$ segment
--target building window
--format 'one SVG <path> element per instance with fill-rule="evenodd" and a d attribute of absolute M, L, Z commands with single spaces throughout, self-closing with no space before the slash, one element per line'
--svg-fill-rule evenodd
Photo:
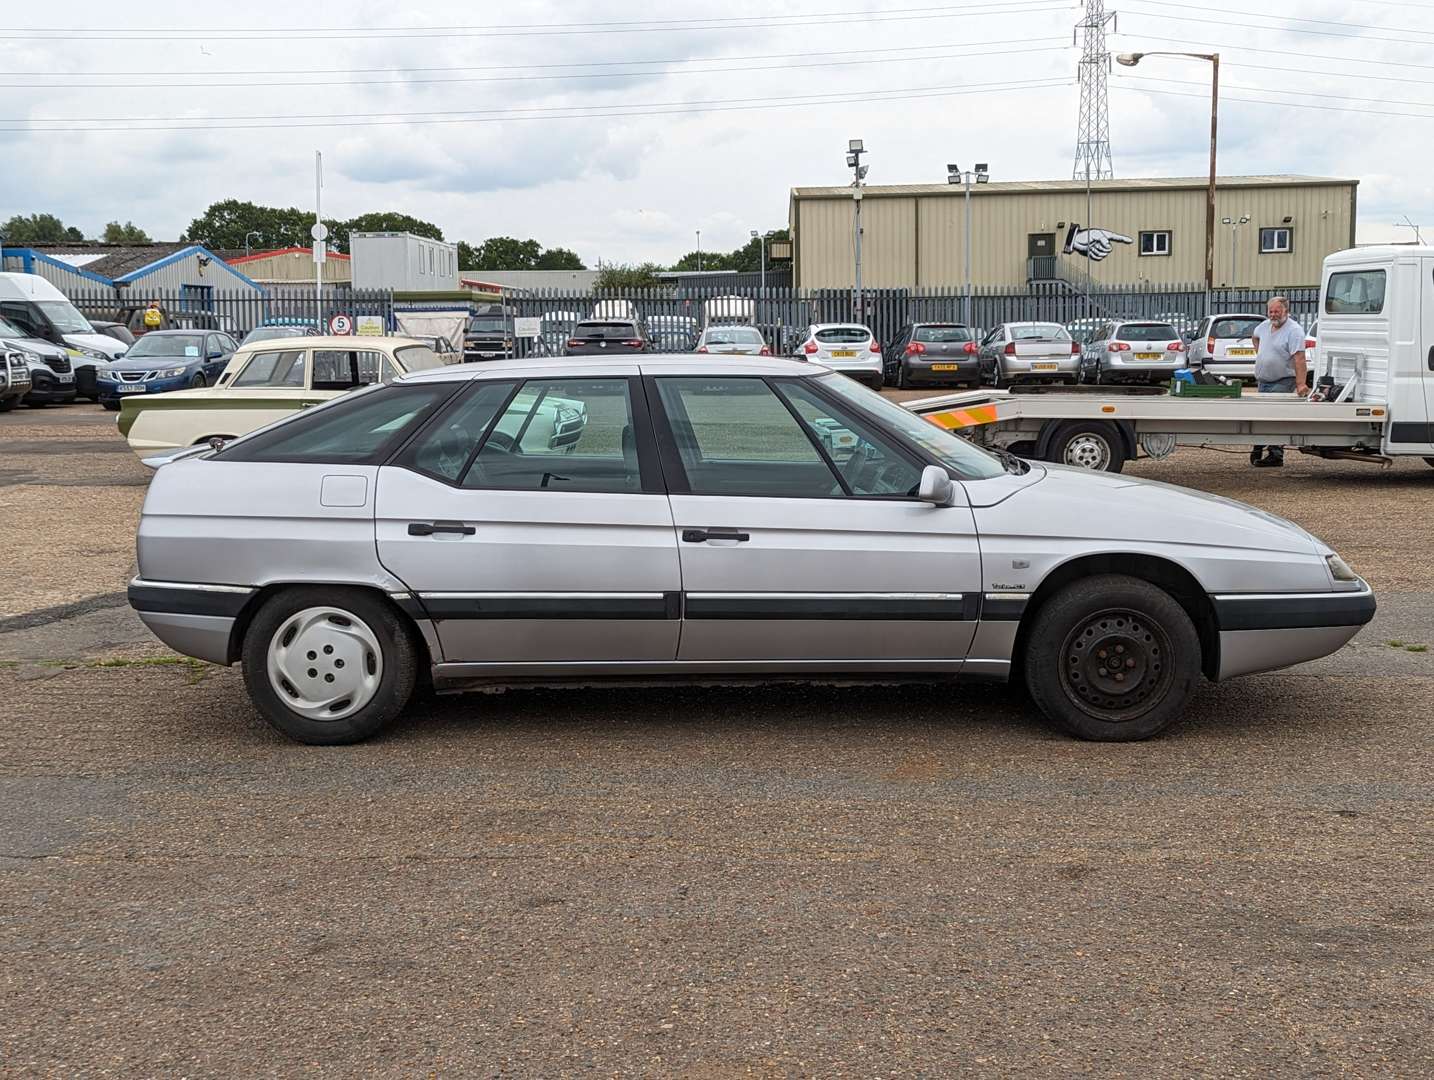
<path fill-rule="evenodd" d="M 1139 235 L 1139 255 L 1144 256 L 1169 256 L 1171 252 L 1171 244 L 1172 232 L 1167 230 L 1159 231 L 1142 231 Z"/>
<path fill-rule="evenodd" d="M 1292 230 L 1288 227 L 1260 228 L 1260 254 L 1292 253 Z"/>

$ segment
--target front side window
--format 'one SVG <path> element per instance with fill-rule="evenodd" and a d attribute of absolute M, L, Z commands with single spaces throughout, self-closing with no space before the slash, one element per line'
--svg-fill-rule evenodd
<path fill-rule="evenodd" d="M 1386 273 L 1383 269 L 1332 273 L 1326 289 L 1324 312 L 1328 314 L 1378 314 L 1383 310 L 1386 288 Z"/>
<path fill-rule="evenodd" d="M 372 464 L 383 460 L 411 430 L 420 424 L 455 389 L 450 382 L 425 385 L 378 387 L 348 395 L 315 409 L 298 413 L 291 419 L 232 444 L 219 452 L 223 460 L 352 464 Z"/>
<path fill-rule="evenodd" d="M 513 391 L 514 383 L 485 381 L 479 384 L 476 390 L 452 408 L 405 453 L 403 463 L 456 486 L 461 482 L 491 424 Z"/>
<path fill-rule="evenodd" d="M 274 351 L 253 354 L 231 384 L 234 388 L 253 387 L 268 387 L 290 389 L 304 389 L 306 385 L 306 354 L 302 351 Z"/>
<path fill-rule="evenodd" d="M 498 419 L 460 483 L 467 488 L 638 493 L 642 488 L 629 380 L 625 378 L 596 379 L 536 379 L 525 382 Z"/>
<path fill-rule="evenodd" d="M 1171 241 L 1172 235 L 1169 230 L 1157 230 L 1153 231 L 1142 231 L 1139 235 L 1139 255 L 1144 256 L 1169 256 L 1171 252 Z"/>
<path fill-rule="evenodd" d="M 1286 226 L 1260 229 L 1260 254 L 1281 253 L 1292 253 L 1292 230 Z"/>

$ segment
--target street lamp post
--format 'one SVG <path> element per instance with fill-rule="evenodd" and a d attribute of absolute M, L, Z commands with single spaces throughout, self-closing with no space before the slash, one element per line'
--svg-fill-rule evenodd
<path fill-rule="evenodd" d="M 759 240 L 759 244 L 761 273 L 760 283 L 761 289 L 765 292 L 766 284 L 765 277 L 766 273 L 765 260 L 765 255 L 766 239 L 755 229 L 750 231 L 751 238 L 755 240 Z"/>
<path fill-rule="evenodd" d="M 1236 242 L 1237 232 L 1240 227 L 1248 223 L 1251 219 L 1249 215 L 1243 215 L 1236 219 L 1226 216 L 1222 220 L 1222 224 L 1230 228 L 1231 232 L 1231 261 L 1229 286 L 1233 289 L 1236 285 Z"/>
<path fill-rule="evenodd" d="M 697 261 L 697 272 L 701 273 L 702 265 L 701 232 L 699 228 L 696 232 L 696 239 L 697 247 L 696 251 Z"/>
<path fill-rule="evenodd" d="M 972 229 L 971 206 L 971 185 L 973 178 L 977 184 L 987 183 L 989 179 L 989 172 L 987 163 L 977 163 L 973 170 L 964 171 L 956 164 L 947 164 L 949 184 L 964 183 L 965 189 L 965 288 L 963 321 L 967 326 L 971 326 L 972 310 Z"/>
<path fill-rule="evenodd" d="M 1116 58 L 1118 63 L 1127 67 L 1135 67 L 1146 56 L 1171 56 L 1204 60 L 1212 63 L 1210 138 L 1209 167 L 1206 220 L 1206 308 L 1210 306 L 1214 277 L 1214 253 L 1218 109 L 1220 53 L 1206 54 L 1183 52 L 1139 52 L 1119 54 Z"/>
<path fill-rule="evenodd" d="M 244 245 L 246 258 L 250 253 L 251 249 L 250 242 L 250 237 L 257 236 L 262 236 L 262 232 L 259 230 L 251 230 L 245 234 Z"/>
<path fill-rule="evenodd" d="M 861 164 L 861 157 L 865 153 L 863 139 L 850 139 L 845 163 L 853 170 L 854 236 L 855 278 L 853 296 L 853 308 L 858 321 L 865 322 L 864 295 L 862 276 L 862 244 L 863 232 L 861 224 L 862 184 L 869 167 Z"/>

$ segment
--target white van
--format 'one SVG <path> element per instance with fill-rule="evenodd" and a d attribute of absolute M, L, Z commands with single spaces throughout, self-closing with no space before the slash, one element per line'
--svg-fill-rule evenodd
<path fill-rule="evenodd" d="M 87 320 L 53 284 L 38 275 L 19 273 L 0 273 L 0 316 L 31 336 L 68 348 L 77 366 L 84 366 L 87 360 L 115 360 L 125 353 L 127 347 L 116 339 L 96 332 Z"/>

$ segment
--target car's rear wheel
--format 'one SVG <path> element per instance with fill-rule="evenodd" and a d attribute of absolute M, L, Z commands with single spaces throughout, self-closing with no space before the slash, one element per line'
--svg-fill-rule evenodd
<path fill-rule="evenodd" d="M 252 700 L 271 726 L 292 739 L 313 745 L 335 745 L 362 741 L 377 733 L 401 713 L 412 692 L 416 676 L 417 652 L 408 626 L 387 602 L 361 589 L 338 587 L 297 587 L 283 591 L 266 602 L 250 624 L 241 647 L 245 681 Z"/>
<path fill-rule="evenodd" d="M 1188 614 L 1172 596 L 1149 582 L 1121 575 L 1100 575 L 1071 583 L 1039 609 L 1027 637 L 1024 660 L 1026 685 L 1035 702 L 1045 715 L 1078 738 L 1101 741 L 1136 741 L 1157 735 L 1180 717 L 1201 673 L 1200 638 Z"/>

